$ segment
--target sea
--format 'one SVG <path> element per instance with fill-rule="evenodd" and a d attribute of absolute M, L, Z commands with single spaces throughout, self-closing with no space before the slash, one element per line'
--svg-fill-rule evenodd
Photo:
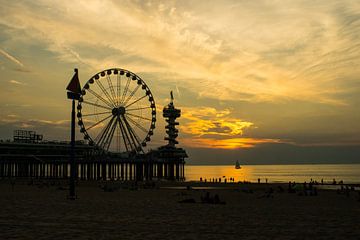
<path fill-rule="evenodd" d="M 204 181 L 211 181 L 214 179 L 223 180 L 233 178 L 235 182 L 242 181 L 257 182 L 260 178 L 260 182 L 279 183 L 286 183 L 290 181 L 301 182 L 307 181 L 308 183 L 310 180 L 321 182 L 321 180 L 325 183 L 333 183 L 334 179 L 337 182 L 342 181 L 346 184 L 360 184 L 360 164 L 303 164 L 299 165 L 242 165 L 240 169 L 235 169 L 235 165 L 185 165 L 185 175 L 186 181 L 200 181 L 200 177 Z"/>

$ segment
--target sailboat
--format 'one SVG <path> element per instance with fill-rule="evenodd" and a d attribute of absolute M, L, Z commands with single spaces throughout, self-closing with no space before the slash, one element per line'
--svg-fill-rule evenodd
<path fill-rule="evenodd" d="M 241 169 L 239 161 L 237 160 L 235 165 L 235 169 Z"/>

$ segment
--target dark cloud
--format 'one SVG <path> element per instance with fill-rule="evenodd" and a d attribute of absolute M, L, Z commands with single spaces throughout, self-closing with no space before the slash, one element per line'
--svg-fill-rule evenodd
<path fill-rule="evenodd" d="M 69 134 L 69 130 L 70 124 L 68 120 L 58 121 L 54 121 L 31 119 L 27 120 L 21 119 L 17 119 L 17 116 L 11 116 L 4 118 L 0 119 L 0 139 L 13 139 L 13 131 L 18 129 L 35 131 L 40 134 L 43 134 L 45 139 L 50 140 L 64 140 L 68 139 Z M 79 132 L 78 130 L 78 137 L 82 137 Z"/>

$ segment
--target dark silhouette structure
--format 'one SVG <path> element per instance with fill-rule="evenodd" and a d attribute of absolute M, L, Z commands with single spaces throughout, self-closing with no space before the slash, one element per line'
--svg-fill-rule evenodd
<path fill-rule="evenodd" d="M 127 156 L 131 156 L 144 153 L 143 149 L 151 139 L 155 128 L 156 118 L 156 107 L 154 98 L 150 89 L 146 83 L 138 76 L 134 73 L 124 69 L 118 68 L 112 68 L 97 73 L 86 82 L 81 92 L 77 109 L 78 124 L 85 140 L 91 145 L 96 145 L 107 151 L 122 153 Z"/>
<path fill-rule="evenodd" d="M 34 131 L 18 130 L 14 130 L 14 142 L 21 143 L 37 143 L 43 140 L 43 135 L 39 134 L 35 134 L 37 133 Z"/>
<path fill-rule="evenodd" d="M 78 97 L 77 114 L 80 131 L 84 136 L 84 141 L 77 141 L 73 150 L 74 161 L 72 161 L 75 178 L 85 180 L 154 180 L 158 179 L 179 180 L 185 180 L 185 158 L 188 157 L 184 149 L 176 147 L 178 132 L 176 119 L 180 117 L 181 113 L 180 109 L 176 109 L 173 103 L 174 99 L 171 91 L 171 102 L 162 110 L 167 122 L 165 139 L 169 143 L 157 149 L 145 152 L 144 148 L 150 140 L 155 128 L 156 117 L 155 100 L 149 88 L 142 79 L 135 74 L 125 69 L 113 68 L 97 73 L 86 82 Z M 42 141 L 42 137 L 29 141 L 27 137 L 21 138 L 19 134 L 14 134 L 14 142 L 0 142 L 0 179 L 5 177 L 12 178 L 17 177 L 34 178 L 70 178 L 69 154 L 72 146 L 67 142 L 50 142 Z M 34 136 L 34 132 L 17 131 L 25 136 Z"/>
<path fill-rule="evenodd" d="M 80 82 L 78 76 L 78 69 L 74 69 L 75 73 L 71 80 L 66 89 L 67 91 L 67 97 L 72 100 L 71 121 L 71 139 L 70 146 L 71 144 L 70 155 L 70 173 L 69 194 L 69 198 L 72 199 L 76 199 L 75 190 L 76 169 L 75 154 L 75 100 L 79 100 L 81 95 L 81 89 Z"/>
<path fill-rule="evenodd" d="M 158 171 L 158 175 L 165 174 L 164 178 L 171 180 L 185 180 L 185 168 L 184 170 L 185 161 L 184 159 L 188 157 L 185 150 L 181 148 L 177 148 L 175 145 L 179 143 L 176 139 L 178 135 L 178 131 L 175 127 L 180 123 L 175 121 L 177 117 L 178 119 L 181 115 L 181 110 L 175 108 L 173 101 L 174 99 L 171 91 L 171 101 L 168 105 L 164 107 L 163 112 L 163 116 L 168 124 L 165 126 L 167 135 L 164 139 L 168 141 L 168 144 L 161 147 L 156 150 L 149 153 L 149 158 L 157 162 L 157 166 L 160 171 Z"/>

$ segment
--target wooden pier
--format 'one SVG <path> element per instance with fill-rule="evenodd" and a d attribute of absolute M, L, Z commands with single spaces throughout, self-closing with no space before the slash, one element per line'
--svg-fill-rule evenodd
<path fill-rule="evenodd" d="M 82 180 L 110 180 L 133 181 L 162 180 L 161 179 L 182 181 L 185 180 L 184 159 L 173 154 L 162 158 L 151 152 L 147 154 L 129 157 L 123 157 L 112 154 L 105 154 L 98 149 L 87 145 L 76 145 L 76 178 Z M 69 160 L 70 144 L 44 143 L 26 143 L 2 142 L 0 145 L 0 178 L 24 178 L 47 179 L 65 179 L 70 177 L 70 165 Z"/>

